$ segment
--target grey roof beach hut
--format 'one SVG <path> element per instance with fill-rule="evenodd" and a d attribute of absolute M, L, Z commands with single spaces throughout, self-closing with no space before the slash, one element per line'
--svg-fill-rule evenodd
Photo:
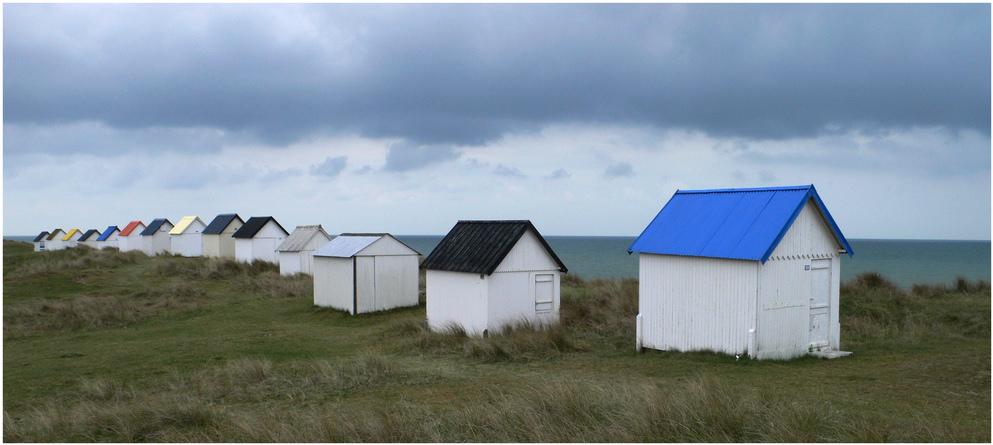
<path fill-rule="evenodd" d="M 419 253 L 388 234 L 341 234 L 313 253 L 314 305 L 347 311 L 351 314 L 379 311 L 399 307 L 414 306 L 418 304 L 418 286 L 419 276 L 418 265 Z"/>
<path fill-rule="evenodd" d="M 46 250 L 45 245 L 46 241 L 50 234 L 48 231 L 44 231 L 34 238 L 33 243 L 35 252 L 42 251 Z"/>
<path fill-rule="evenodd" d="M 761 359 L 789 359 L 812 352 L 830 357 L 838 355 L 840 334 L 839 313 L 840 255 L 854 253 L 812 185 L 789 187 L 677 191 L 627 251 L 639 253 L 639 309 L 636 338 L 638 348 L 685 351 L 706 350 Z"/>
<path fill-rule="evenodd" d="M 312 274 L 313 252 L 331 241 L 331 237 L 324 231 L 321 225 L 310 225 L 306 226 L 298 226 L 277 248 L 279 258 L 280 274 L 285 275 L 292 275 L 297 273 Z"/>
<path fill-rule="evenodd" d="M 51 232 L 46 240 L 46 250 L 60 250 L 64 249 L 64 244 L 62 238 L 67 234 L 62 229 L 58 228 Z"/>
<path fill-rule="evenodd" d="M 236 214 L 220 214 L 214 218 L 210 224 L 202 231 L 203 253 L 204 257 L 235 259 L 235 241 L 232 236 L 245 222 Z"/>
<path fill-rule="evenodd" d="M 280 260 L 275 249 L 290 235 L 271 215 L 262 217 L 252 217 L 231 236 L 235 239 L 235 259 L 240 262 L 251 263 L 255 261 L 266 261 L 278 264 Z"/>
<path fill-rule="evenodd" d="M 98 242 L 97 240 L 100 235 L 99 231 L 95 229 L 90 229 L 83 233 L 83 234 L 78 240 L 78 244 L 87 246 L 93 248 L 98 249 Z"/>
<path fill-rule="evenodd" d="M 543 324 L 558 322 L 561 274 L 568 270 L 529 220 L 517 221 L 459 221 L 420 266 L 426 273 L 427 322 L 430 329 L 439 330 L 455 325 L 461 326 L 470 336 L 501 332 L 507 325 L 520 322 Z"/>
<path fill-rule="evenodd" d="M 141 250 L 149 256 L 156 255 L 163 253 L 167 254 L 171 253 L 171 240 L 169 231 L 175 226 L 165 218 L 159 218 L 154 220 L 140 233 L 141 241 Z"/>

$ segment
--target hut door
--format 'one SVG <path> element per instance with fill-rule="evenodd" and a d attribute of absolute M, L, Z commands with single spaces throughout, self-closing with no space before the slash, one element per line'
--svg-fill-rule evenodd
<path fill-rule="evenodd" d="M 831 258 L 821 260 L 812 260 L 810 272 L 810 345 L 815 349 L 829 345 L 831 278 Z"/>
<path fill-rule="evenodd" d="M 376 277 L 375 273 L 376 265 L 375 257 L 367 256 L 355 256 L 355 299 L 356 313 L 372 312 L 376 310 Z"/>
<path fill-rule="evenodd" d="M 548 313 L 552 311 L 554 303 L 554 274 L 534 274 L 535 281 L 534 285 L 535 293 L 535 314 Z"/>

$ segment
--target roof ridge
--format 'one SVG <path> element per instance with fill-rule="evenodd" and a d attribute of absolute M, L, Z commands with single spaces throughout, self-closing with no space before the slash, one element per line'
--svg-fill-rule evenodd
<path fill-rule="evenodd" d="M 786 191 L 805 190 L 811 188 L 812 184 L 807 185 L 789 186 L 761 187 L 749 188 L 736 188 L 714 189 L 684 190 L 677 189 L 676 194 L 695 194 L 718 193 L 732 193 L 755 192 L 782 191 Z"/>

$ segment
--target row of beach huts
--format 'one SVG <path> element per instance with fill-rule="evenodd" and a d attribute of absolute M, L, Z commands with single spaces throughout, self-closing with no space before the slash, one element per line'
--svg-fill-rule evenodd
<path fill-rule="evenodd" d="M 854 253 L 812 185 L 788 187 L 677 191 L 627 251 L 639 254 L 639 313 L 637 317 L 636 347 L 663 350 L 707 350 L 762 359 L 787 359 L 810 353 L 828 357 L 841 356 L 839 319 L 840 255 Z M 252 217 L 245 222 L 236 214 L 221 214 L 208 224 L 196 216 L 186 216 L 174 225 L 163 217 L 146 225 L 134 220 L 122 229 L 114 225 L 104 230 L 43 232 L 34 239 L 36 251 L 55 250 L 85 245 L 95 248 L 115 247 L 123 251 L 140 250 L 149 255 L 165 254 L 227 258 L 243 262 L 262 261 L 277 263 L 282 274 L 306 273 L 314 277 L 314 304 L 355 314 L 418 305 L 418 268 L 426 271 L 426 315 L 428 328 L 438 330 L 460 325 L 469 335 L 495 334 L 511 323 L 526 321 L 539 324 L 558 322 L 561 276 L 568 270 L 530 221 L 459 221 L 423 261 L 419 253 L 388 233 L 344 233 L 332 238 L 320 225 L 298 226 L 290 234 L 272 216 Z"/>

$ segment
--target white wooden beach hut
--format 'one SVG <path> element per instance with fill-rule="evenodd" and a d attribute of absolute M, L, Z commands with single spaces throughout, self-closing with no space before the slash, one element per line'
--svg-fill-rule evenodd
<path fill-rule="evenodd" d="M 789 359 L 814 351 L 829 356 L 839 355 L 840 326 L 838 316 L 841 255 L 854 253 L 812 185 L 794 187 L 677 191 L 655 218 L 627 251 L 639 253 L 639 311 L 636 342 L 639 348 L 686 351 L 705 350 L 764 359 Z"/>
<path fill-rule="evenodd" d="M 314 305 L 347 311 L 352 314 L 380 311 L 398 307 L 414 306 L 418 304 L 418 286 L 419 276 L 418 265 L 419 253 L 388 234 L 341 234 L 313 253 Z"/>
<path fill-rule="evenodd" d="M 77 247 L 78 242 L 79 238 L 83 236 L 83 232 L 78 229 L 72 229 L 62 237 L 63 248 L 72 248 Z"/>
<path fill-rule="evenodd" d="M 420 266 L 426 271 L 427 322 L 430 329 L 438 330 L 459 324 L 469 335 L 482 335 L 501 332 L 507 325 L 520 322 L 528 322 L 540 325 L 557 322 L 559 313 L 561 274 L 568 270 L 529 220 L 519 221 L 459 221 Z"/>
<path fill-rule="evenodd" d="M 67 234 L 61 229 L 54 229 L 49 235 L 46 241 L 46 250 L 62 250 L 64 247 L 64 243 L 61 239 Z"/>
<path fill-rule="evenodd" d="M 235 259 L 235 241 L 232 236 L 237 230 L 241 228 L 244 222 L 237 214 L 220 214 L 214 218 L 210 224 L 202 231 L 203 251 L 203 255 L 206 257 Z"/>
<path fill-rule="evenodd" d="M 120 248 L 120 231 L 117 226 L 110 226 L 103 231 L 97 239 L 97 248 L 103 249 L 101 248 L 109 247 Z"/>
<path fill-rule="evenodd" d="M 46 250 L 46 241 L 50 234 L 48 231 L 44 231 L 34 238 L 33 243 L 35 252 L 44 251 Z"/>
<path fill-rule="evenodd" d="M 97 239 L 100 235 L 99 231 L 95 229 L 91 229 L 84 232 L 81 237 L 77 240 L 78 245 L 84 245 L 93 248 L 97 248 Z"/>
<path fill-rule="evenodd" d="M 141 250 L 149 256 L 161 254 L 167 254 L 171 253 L 171 240 L 169 231 L 175 226 L 165 218 L 159 218 L 153 220 L 141 233 Z"/>
<path fill-rule="evenodd" d="M 138 250 L 138 251 L 142 250 L 141 233 L 146 227 L 145 224 L 140 221 L 131 221 L 119 234 L 119 247 L 121 252 L 124 252 Z"/>
<path fill-rule="evenodd" d="M 308 226 L 298 226 L 277 248 L 279 258 L 280 274 L 285 275 L 292 275 L 297 273 L 312 274 L 312 255 L 314 251 L 331 241 L 331 237 L 326 233 L 320 225 L 310 225 Z"/>
<path fill-rule="evenodd" d="M 252 217 L 231 236 L 235 239 L 235 259 L 240 262 L 266 261 L 278 264 L 280 260 L 275 249 L 290 235 L 271 215 L 263 217 Z"/>
<path fill-rule="evenodd" d="M 190 257 L 196 257 L 203 256 L 203 239 L 202 232 L 206 228 L 206 224 L 197 216 L 185 216 L 169 231 L 172 253 Z"/>

